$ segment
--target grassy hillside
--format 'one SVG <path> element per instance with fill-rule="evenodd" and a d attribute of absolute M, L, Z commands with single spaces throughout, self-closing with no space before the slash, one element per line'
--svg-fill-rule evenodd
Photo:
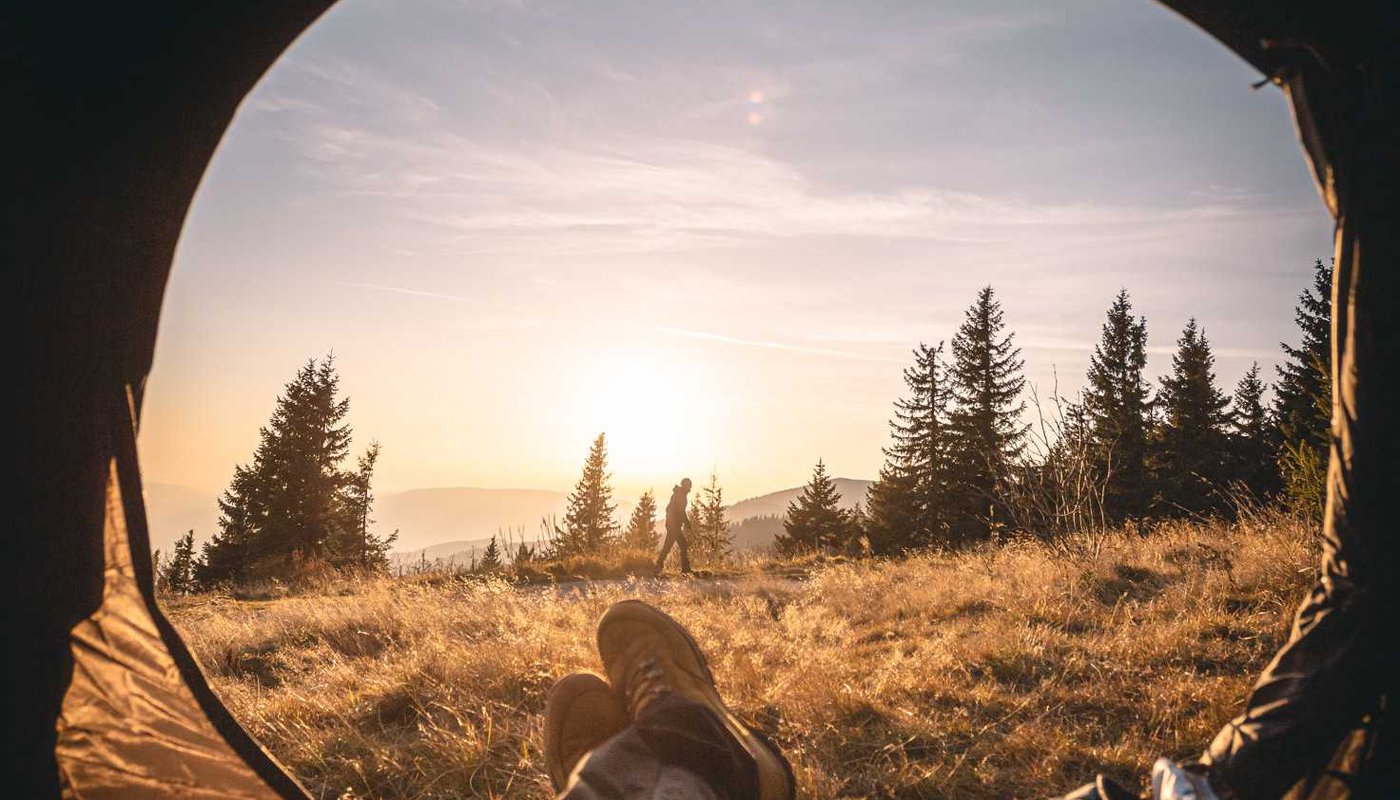
<path fill-rule="evenodd" d="M 552 680 L 574 669 L 597 668 L 592 625 L 611 601 L 642 594 L 689 625 L 710 656 L 722 691 L 739 711 L 781 743 L 793 761 L 805 797 L 1042 797 L 1071 788 L 1100 770 L 1137 783 L 1158 755 L 1191 756 L 1241 703 L 1254 676 L 1286 633 L 1289 612 L 1313 575 L 1314 542 L 1298 524 L 1273 517 L 1236 525 L 1170 525 L 1147 535 L 1119 534 L 1060 547 L 1026 543 L 949 556 L 932 555 L 891 562 L 825 564 L 800 581 L 758 576 L 721 581 L 604 583 L 558 589 L 428 580 L 378 581 L 330 586 L 321 593 L 259 603 L 207 597 L 177 600 L 171 612 L 236 714 L 320 797 L 548 797 L 548 783 L 540 768 L 540 716 Z"/>

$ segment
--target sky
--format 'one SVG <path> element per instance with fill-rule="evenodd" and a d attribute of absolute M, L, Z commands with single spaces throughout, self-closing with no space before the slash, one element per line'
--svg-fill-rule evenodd
<path fill-rule="evenodd" d="M 614 483 L 623 496 L 715 471 L 733 499 L 801 484 L 820 456 L 834 475 L 874 478 L 912 347 L 950 339 L 979 287 L 993 285 L 1040 397 L 1077 392 L 1107 307 L 1121 287 L 1149 322 L 1151 376 L 1167 373 L 1174 341 L 1189 316 L 1198 317 L 1215 349 L 1219 382 L 1227 391 L 1255 359 L 1272 375 L 1313 260 L 1330 256 L 1331 226 L 1303 163 L 1284 100 L 1276 89 L 1250 90 L 1258 73 L 1205 35 L 1150 0 L 1068 0 L 1064 2 L 537 2 L 533 0 L 342 0 L 287 52 L 243 103 L 200 187 L 176 252 L 139 441 L 147 479 L 216 494 L 250 455 L 280 389 L 307 359 L 335 353 L 358 449 L 380 440 L 379 492 L 438 486 L 566 489 L 576 480 L 592 437 L 607 432 Z"/>

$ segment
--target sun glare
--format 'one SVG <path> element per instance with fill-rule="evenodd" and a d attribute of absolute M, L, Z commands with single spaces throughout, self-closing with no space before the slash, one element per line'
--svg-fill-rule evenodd
<path fill-rule="evenodd" d="M 612 374 L 604 389 L 592 398 L 591 419 L 594 428 L 608 434 L 610 462 L 619 479 L 647 481 L 679 469 L 688 461 L 687 442 L 695 434 L 688 379 L 672 366 L 657 360 L 648 359 L 631 362 Z"/>

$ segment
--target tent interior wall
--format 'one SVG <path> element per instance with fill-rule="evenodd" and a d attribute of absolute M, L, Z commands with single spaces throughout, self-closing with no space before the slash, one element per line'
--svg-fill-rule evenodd
<path fill-rule="evenodd" d="M 331 0 L 140 0 L 123 4 L 32 3 L 9 10 L 0 26 L 0 53 L 17 134 L 5 236 L 20 280 L 17 439 L 18 507 L 7 658 L 12 664 L 8 795 L 28 797 L 305 797 L 305 791 L 230 717 L 155 601 L 135 439 L 163 294 L 180 231 L 197 186 L 239 104 L 283 51 L 331 5 Z M 1324 201 L 1336 220 L 1333 436 L 1320 582 L 1300 610 L 1291 639 L 1265 673 L 1243 715 L 1225 726 L 1205 757 L 1241 797 L 1364 796 L 1377 786 L 1400 787 L 1394 737 L 1377 734 L 1400 670 L 1396 639 L 1380 632 L 1386 612 L 1396 608 L 1400 432 L 1400 246 L 1394 224 L 1400 217 L 1400 13 L 1390 0 L 1325 4 L 1301 0 L 1164 0 L 1166 4 L 1233 50 L 1286 92 Z"/>

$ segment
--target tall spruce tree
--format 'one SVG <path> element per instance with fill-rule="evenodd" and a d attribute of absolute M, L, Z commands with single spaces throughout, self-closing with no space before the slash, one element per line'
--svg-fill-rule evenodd
<path fill-rule="evenodd" d="M 1228 441 L 1225 428 L 1227 399 L 1215 384 L 1214 359 L 1206 334 L 1192 317 L 1177 342 L 1178 348 L 1172 359 L 1173 374 L 1162 378 L 1158 399 L 1161 416 L 1154 462 L 1157 492 L 1156 504 L 1158 513 L 1172 515 L 1220 510 L 1225 506 L 1221 490 L 1227 476 Z"/>
<path fill-rule="evenodd" d="M 1278 466 L 1274 457 L 1274 440 L 1273 421 L 1263 402 L 1265 385 L 1261 378 L 1259 365 L 1255 361 L 1238 383 L 1230 404 L 1229 419 L 1231 454 L 1230 477 L 1243 485 L 1253 498 L 1261 500 L 1273 497 L 1279 489 Z"/>
<path fill-rule="evenodd" d="M 283 402 L 278 404 L 268 427 L 271 459 L 255 458 L 255 463 L 269 468 L 264 476 L 272 480 L 273 488 L 265 493 L 268 513 L 261 536 L 284 554 L 298 553 L 304 558 L 325 558 L 326 543 L 344 526 L 354 524 L 354 511 L 344 508 L 343 493 L 352 476 L 339 467 L 348 456 L 352 430 L 344 421 L 349 409 L 349 398 L 338 398 L 340 381 L 331 355 L 317 363 L 311 360 L 287 387 Z"/>
<path fill-rule="evenodd" d="M 344 560 L 340 547 L 366 524 L 366 510 L 348 501 L 354 495 L 357 472 L 340 467 L 348 456 L 352 430 L 345 422 L 350 401 L 339 397 L 339 379 L 332 355 L 307 361 L 277 399 L 268 424 L 259 430 L 259 442 L 250 464 L 236 466 L 232 482 L 220 500 L 219 529 L 203 549 L 201 561 L 195 572 L 203 587 L 255 577 L 284 577 L 294 571 L 297 560 L 323 560 L 333 564 Z"/>
<path fill-rule="evenodd" d="M 598 553 L 615 538 L 619 526 L 615 518 L 616 506 L 613 501 L 607 464 L 606 438 L 604 433 L 600 433 L 592 444 L 584 465 L 581 478 L 568 498 L 561 545 L 563 552 L 570 555 Z"/>
<path fill-rule="evenodd" d="M 654 553 L 660 547 L 660 536 L 658 526 L 658 513 L 656 501 L 652 491 L 648 490 L 640 497 L 636 506 L 633 510 L 623 536 L 623 544 L 630 548 Z"/>
<path fill-rule="evenodd" d="M 1110 520 L 1121 520 L 1145 514 L 1150 496 L 1147 463 L 1151 400 L 1148 385 L 1143 375 L 1146 364 L 1147 329 L 1145 317 L 1133 317 L 1130 297 L 1125 289 L 1120 291 L 1108 310 L 1099 341 L 1091 358 L 1081 409 L 1094 470 L 1107 477 L 1104 487 L 1104 513 Z"/>
<path fill-rule="evenodd" d="M 691 558 L 712 563 L 721 562 L 731 554 L 733 543 L 733 527 L 727 516 L 723 500 L 723 492 L 718 482 L 717 473 L 712 472 L 708 483 L 703 487 L 697 500 L 691 503 L 688 513 L 690 520 Z"/>
<path fill-rule="evenodd" d="M 840 506 L 841 496 L 834 481 L 828 475 L 823 460 L 819 459 L 808 482 L 800 494 L 788 507 L 783 523 L 784 531 L 777 536 L 775 547 L 778 553 L 789 556 L 803 553 L 834 552 L 846 549 L 853 532 L 851 515 Z"/>
<path fill-rule="evenodd" d="M 914 364 L 902 373 L 909 395 L 896 401 L 894 418 L 890 422 L 892 444 L 884 451 L 886 460 L 876 484 L 869 489 L 866 530 L 872 550 L 877 553 L 890 553 L 947 540 L 949 531 L 948 498 L 948 460 L 950 441 L 948 410 L 950 391 L 942 358 L 943 346 L 941 342 L 932 348 L 922 342 L 914 351 Z"/>
<path fill-rule="evenodd" d="M 951 474 L 955 476 L 953 505 L 961 512 L 953 527 L 955 540 L 964 541 L 986 537 L 995 518 L 1005 518 L 997 488 L 1023 450 L 1027 427 L 1021 420 L 1026 405 L 1020 398 L 1024 386 L 1023 363 L 1012 332 L 1004 335 L 1003 311 L 989 285 L 981 290 L 951 343 L 953 362 L 950 373 L 953 404 L 949 416 Z"/>
<path fill-rule="evenodd" d="M 1325 478 L 1330 446 L 1331 390 L 1331 269 L 1319 260 L 1314 265 L 1312 285 L 1301 294 L 1295 310 L 1295 319 L 1301 332 L 1300 345 L 1280 344 L 1288 358 L 1279 367 L 1273 408 L 1277 426 L 1277 456 L 1284 495 L 1290 508 L 1316 519 L 1320 518 L 1325 494 Z"/>

